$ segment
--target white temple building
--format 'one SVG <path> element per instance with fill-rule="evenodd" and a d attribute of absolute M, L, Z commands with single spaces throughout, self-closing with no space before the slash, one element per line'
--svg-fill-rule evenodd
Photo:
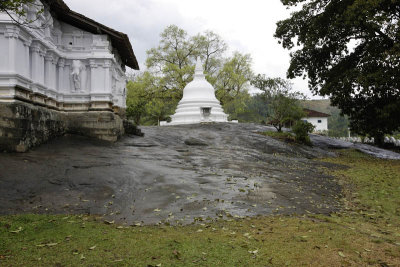
<path fill-rule="evenodd" d="M 171 116 L 171 121 L 169 124 L 165 122 L 160 125 L 168 125 L 191 124 L 206 122 L 227 122 L 228 117 L 224 112 L 220 104 L 215 95 L 215 90 L 211 84 L 205 79 L 202 64 L 198 57 L 196 64 L 194 77 L 193 81 L 187 84 L 183 91 L 183 96 L 178 105 L 174 115 Z"/>
<path fill-rule="evenodd" d="M 140 69 L 127 35 L 110 28 L 70 9 L 62 0 L 36 0 L 31 3 L 21 5 L 27 15 L 20 18 L 14 13 L 0 12 L 0 150 L 25 151 L 30 147 L 46 141 L 52 137 L 66 133 L 76 133 L 101 139 L 114 141 L 124 133 L 123 122 L 126 106 L 126 85 L 125 66 L 135 69 Z"/>
<path fill-rule="evenodd" d="M 129 40 L 125 34 L 118 32 L 69 9 L 67 5 L 61 0 L 37 0 L 32 4 L 25 5 L 26 16 L 25 20 L 34 22 L 27 24 L 16 24 L 7 13 L 0 13 L 0 101 L 10 101 L 14 99 L 31 102 L 59 110 L 72 111 L 78 110 L 83 111 L 94 109 L 115 110 L 125 109 L 126 82 L 125 73 L 125 65 L 138 70 L 138 65 Z M 43 13 L 38 12 L 41 7 L 45 8 Z"/>

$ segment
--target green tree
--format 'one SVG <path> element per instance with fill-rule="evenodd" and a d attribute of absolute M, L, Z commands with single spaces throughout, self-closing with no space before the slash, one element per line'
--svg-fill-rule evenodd
<path fill-rule="evenodd" d="M 234 100 L 237 97 L 244 91 L 248 89 L 253 73 L 251 67 L 252 60 L 249 54 L 242 54 L 236 51 L 231 58 L 227 58 L 222 68 L 218 73 L 215 84 L 214 84 L 216 91 L 216 96 L 221 102 L 223 106 L 227 103 Z"/>
<path fill-rule="evenodd" d="M 348 136 L 348 132 L 349 122 L 347 116 L 343 116 L 340 114 L 340 110 L 334 109 L 331 110 L 331 115 L 328 119 L 328 124 L 329 128 L 328 131 L 328 135 L 334 137 L 339 137 Z"/>
<path fill-rule="evenodd" d="M 189 36 L 186 31 L 174 25 L 170 25 L 160 35 L 161 39 L 158 46 L 147 51 L 147 57 L 146 64 L 148 71 L 140 76 L 130 85 L 132 98 L 128 95 L 128 115 L 132 118 L 136 117 L 136 121 L 143 123 L 159 121 L 155 117 L 167 117 L 168 113 L 172 114 L 178 102 L 181 98 L 184 88 L 193 78 L 196 57 L 202 58 L 207 79 L 216 89 L 216 95 L 226 110 L 226 106 L 234 114 L 242 113 L 246 103 L 239 103 L 240 99 L 244 101 L 252 100 L 247 91 L 249 81 L 252 76 L 250 55 L 245 55 L 235 52 L 231 58 L 224 58 L 227 46 L 220 36 L 210 31 L 198 34 L 194 36 Z M 147 96 L 140 100 L 129 100 L 134 98 L 135 94 Z M 164 99 L 165 107 L 158 101 L 153 99 Z M 162 116 L 154 115 L 155 114 L 162 114 Z"/>
<path fill-rule="evenodd" d="M 171 105 L 167 102 L 161 97 L 151 99 L 145 106 L 148 119 L 153 124 L 157 123 L 157 125 L 160 125 L 160 121 L 167 120 L 169 115 L 171 111 Z"/>
<path fill-rule="evenodd" d="M 165 88 L 162 84 L 162 79 L 154 75 L 148 71 L 146 71 L 134 77 L 134 81 L 129 81 L 127 87 L 128 91 L 127 96 L 127 117 L 134 120 L 135 124 L 159 124 L 160 119 L 161 120 L 167 119 L 172 112 L 177 103 L 178 100 L 173 97 L 173 92 Z"/>
<path fill-rule="evenodd" d="M 147 55 L 146 66 L 155 76 L 160 77 L 160 81 L 163 87 L 171 92 L 172 96 L 177 99 L 181 99 L 183 90 L 187 83 L 193 79 L 195 61 L 198 56 L 203 60 L 207 80 L 214 85 L 216 82 L 218 73 L 222 70 L 224 59 L 223 55 L 227 48 L 226 43 L 222 40 L 220 36 L 210 31 L 192 37 L 187 34 L 187 32 L 175 25 L 170 25 L 160 35 L 160 45 L 147 51 Z"/>
<path fill-rule="evenodd" d="M 351 0 L 342 1 L 322 0 L 280 0 L 283 4 L 289 7 L 300 5 L 299 9 L 291 14 L 290 18 L 278 22 L 275 35 L 280 41 L 284 48 L 292 50 L 290 66 L 288 70 L 288 78 L 305 75 L 309 78 L 309 86 L 312 91 L 323 96 L 330 96 L 332 103 L 340 108 L 342 112 L 350 117 L 350 127 L 352 131 L 362 135 L 372 135 L 375 139 L 376 143 L 381 144 L 385 134 L 391 133 L 400 128 L 400 90 L 400 2 L 392 0 L 375 0 L 371 1 Z"/>
<path fill-rule="evenodd" d="M 137 126 L 140 124 L 143 117 L 146 113 L 146 106 L 153 96 L 155 91 L 157 91 L 158 83 L 157 78 L 147 71 L 138 75 L 135 79 L 128 82 L 127 87 L 127 96 L 126 100 L 127 106 L 127 117 L 133 120 Z"/>
<path fill-rule="evenodd" d="M 238 120 L 241 122 L 250 122 L 261 121 L 254 107 L 254 101 L 253 97 L 249 94 L 247 90 L 243 90 L 245 91 L 240 92 L 237 96 L 230 101 L 224 104 L 224 111 L 229 115 L 229 119 L 234 120 Z"/>
<path fill-rule="evenodd" d="M 281 78 L 269 78 L 264 75 L 259 74 L 252 79 L 251 84 L 262 91 L 261 97 L 268 106 L 267 119 L 267 123 L 273 125 L 279 133 L 286 124 L 290 125 L 299 120 L 305 115 L 300 105 L 299 100 L 305 97 L 300 93 L 292 90 L 292 84 L 288 81 Z"/>
<path fill-rule="evenodd" d="M 207 75 L 206 78 L 210 83 L 215 84 L 216 79 L 216 75 L 220 69 L 223 64 L 223 56 L 227 49 L 226 43 L 222 40 L 220 36 L 211 31 L 206 31 L 205 33 L 196 35 L 193 40 L 197 48 L 198 53 L 197 56 L 200 56 L 204 63 L 204 70 Z"/>
<path fill-rule="evenodd" d="M 301 143 L 308 145 L 312 145 L 311 141 L 308 134 L 312 132 L 315 128 L 315 126 L 308 122 L 299 120 L 295 122 L 292 128 L 292 130 L 295 135 L 295 141 Z"/>
<path fill-rule="evenodd" d="M 169 90 L 174 94 L 175 98 L 181 98 L 183 89 L 187 83 L 191 80 L 194 72 L 193 59 L 198 52 L 192 38 L 188 38 L 187 33 L 183 30 L 174 25 L 170 25 L 161 34 L 160 45 L 156 48 L 151 48 L 147 53 L 146 67 L 155 75 L 161 78 L 162 85 L 165 89 Z"/>

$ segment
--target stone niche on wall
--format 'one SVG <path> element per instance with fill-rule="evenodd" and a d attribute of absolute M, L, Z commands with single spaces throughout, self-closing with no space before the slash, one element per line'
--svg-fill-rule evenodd
<path fill-rule="evenodd" d="M 52 112 L 67 113 L 53 118 L 72 119 L 74 115 L 68 113 L 93 112 L 90 117 L 91 123 L 96 120 L 93 116 L 94 112 L 109 112 L 119 117 L 124 114 L 126 106 L 126 86 L 125 65 L 138 69 L 137 62 L 127 36 L 89 19 L 75 12 L 71 12 L 62 0 L 55 1 L 36 1 L 36 5 L 26 6 L 27 19 L 33 21 L 28 27 L 14 23 L 6 13 L 0 13 L 0 105 L 16 105 L 24 103 L 24 111 L 28 105 L 39 106 Z M 4 125 L 12 126 L 10 113 L 7 118 L 0 113 L 0 140 L 6 138 Z M 116 48 L 111 44 L 121 40 L 127 49 Z M 37 10 L 41 3 L 44 7 L 44 12 L 37 15 Z M 97 25 L 96 33 L 90 32 L 93 23 Z M 78 21 L 75 26 L 67 23 L 69 17 L 71 21 Z M 57 11 L 62 19 L 57 19 Z M 81 114 L 79 118 L 89 118 Z M 125 56 L 128 49 L 131 54 Z M 119 56 L 122 50 L 124 57 Z M 55 7 L 56 12 L 50 8 Z"/>

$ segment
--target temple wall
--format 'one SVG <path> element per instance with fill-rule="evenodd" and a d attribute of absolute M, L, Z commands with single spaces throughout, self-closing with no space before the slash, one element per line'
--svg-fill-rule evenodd
<path fill-rule="evenodd" d="M 47 141 L 53 137 L 69 132 L 76 133 L 109 141 L 116 141 L 123 133 L 122 119 L 126 105 L 126 81 L 125 70 L 117 51 L 113 48 L 107 35 L 93 34 L 82 30 L 53 18 L 46 7 L 37 19 L 33 17 L 37 14 L 35 7 L 27 7 L 27 17 L 35 20 L 29 27 L 15 24 L 6 13 L 0 13 L 0 150 L 15 151 L 25 151 L 31 147 Z"/>
<path fill-rule="evenodd" d="M 5 14 L 0 13 L 0 102 L 10 101 L 14 99 L 18 99 L 43 105 L 59 110 L 87 111 L 91 109 L 116 110 L 125 109 L 126 85 L 125 74 L 117 51 L 113 49 L 107 35 L 92 34 L 52 18 L 49 12 L 45 11 L 42 19 L 34 22 L 39 28 L 33 28 L 15 25 Z M 15 91 L 10 91 L 9 87 L 15 87 L 17 91 L 23 91 L 26 99 L 22 99 Z"/>

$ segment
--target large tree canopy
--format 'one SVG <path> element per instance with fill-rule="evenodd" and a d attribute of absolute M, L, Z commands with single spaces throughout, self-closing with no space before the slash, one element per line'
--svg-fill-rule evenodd
<path fill-rule="evenodd" d="M 223 66 L 223 55 L 227 47 L 224 41 L 216 34 L 210 31 L 191 37 L 182 29 L 174 25 L 170 25 L 160 34 L 161 40 L 158 46 L 147 51 L 146 67 L 156 76 L 162 78 L 163 87 L 175 92 L 177 99 L 181 98 L 182 91 L 186 84 L 192 80 L 194 71 L 194 64 L 196 57 L 200 57 L 203 61 L 208 80 L 212 83 L 215 83 L 218 70 Z"/>
<path fill-rule="evenodd" d="M 305 75 L 309 78 L 309 87 L 314 93 L 330 97 L 333 104 L 338 106 L 344 114 L 349 115 L 351 120 L 351 129 L 360 134 L 374 136 L 377 142 L 382 141 L 384 135 L 400 129 L 400 1 L 396 0 L 280 0 L 283 4 L 289 7 L 299 5 L 289 18 L 278 22 L 275 35 L 280 41 L 284 48 L 291 50 L 291 60 L 288 74 L 289 78 Z"/>

